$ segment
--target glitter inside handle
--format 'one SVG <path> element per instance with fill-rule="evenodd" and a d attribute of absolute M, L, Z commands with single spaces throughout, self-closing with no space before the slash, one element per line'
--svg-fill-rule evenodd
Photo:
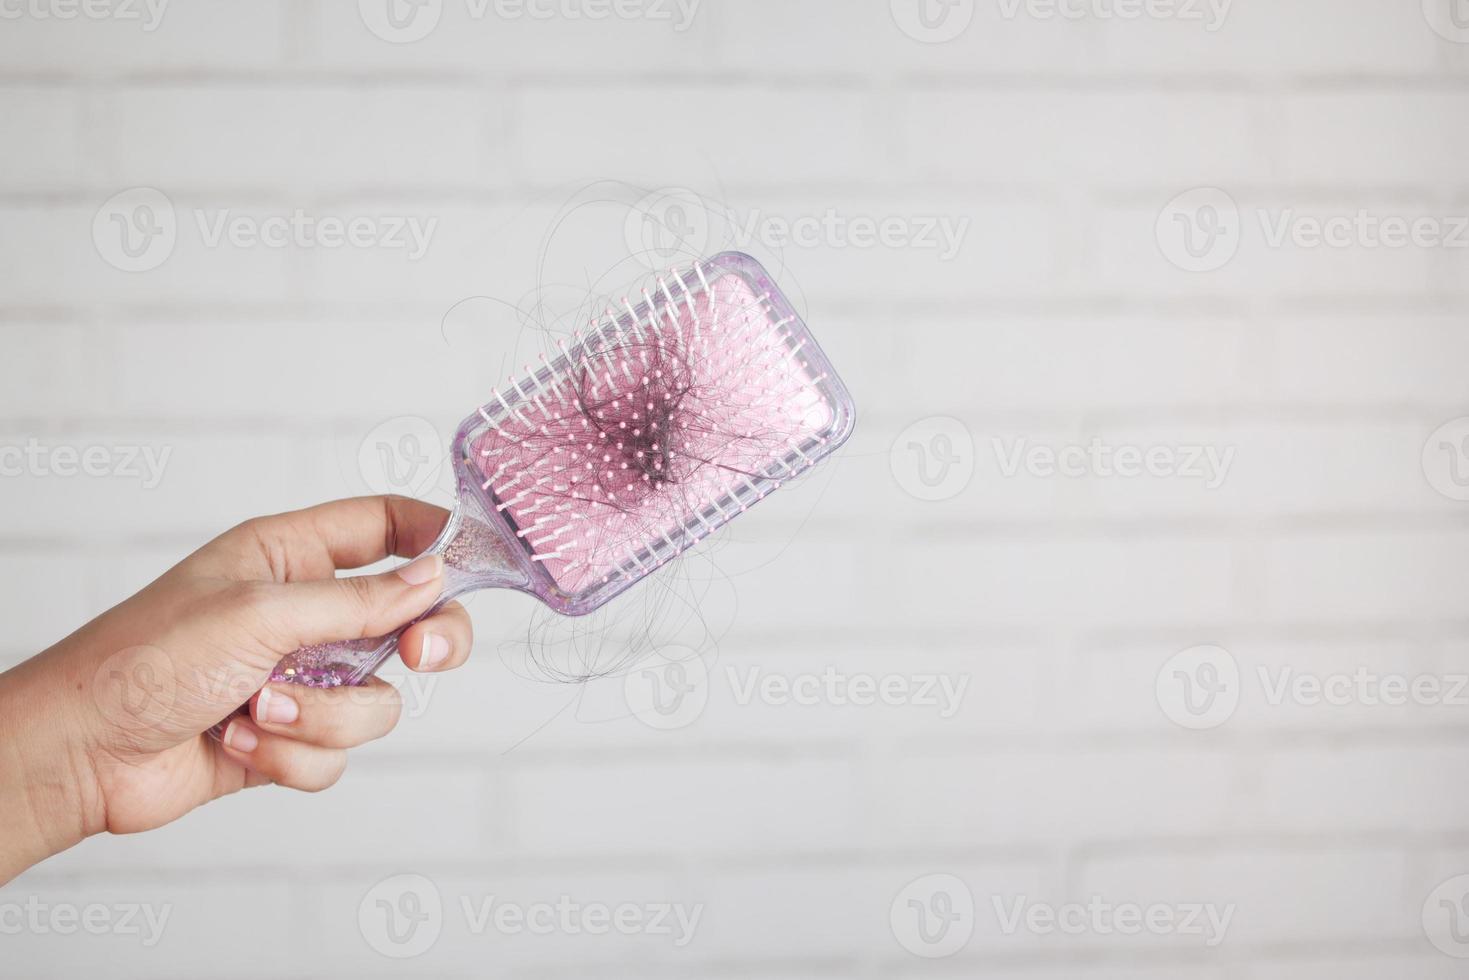
<path fill-rule="evenodd" d="M 288 655 L 275 667 L 270 680 L 326 688 L 362 684 L 396 649 L 401 633 L 457 596 L 476 589 L 495 587 L 524 587 L 527 579 L 514 555 L 519 546 L 507 540 L 496 524 L 487 523 L 471 512 L 473 505 L 461 501 L 437 540 L 425 553 L 443 556 L 445 588 L 432 607 L 421 616 L 388 635 L 306 646 Z"/>
<path fill-rule="evenodd" d="M 444 560 L 444 590 L 431 608 L 414 622 L 426 617 L 460 594 L 483 588 L 527 588 L 529 577 L 524 549 L 504 522 L 485 512 L 477 501 L 462 494 L 440 536 L 424 554 L 440 554 Z M 412 622 L 389 635 L 306 646 L 286 656 L 273 671 L 270 680 L 323 688 L 363 684 L 396 649 L 400 635 Z M 227 719 L 209 731 L 217 739 L 222 738 Z"/>

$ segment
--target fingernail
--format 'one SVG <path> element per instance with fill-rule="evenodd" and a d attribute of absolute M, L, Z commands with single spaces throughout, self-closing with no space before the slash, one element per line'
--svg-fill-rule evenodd
<path fill-rule="evenodd" d="M 419 664 L 419 670 L 431 670 L 447 658 L 449 651 L 449 643 L 444 636 L 432 633 L 424 633 Z"/>
<path fill-rule="evenodd" d="M 296 701 L 288 695 L 265 688 L 260 691 L 257 701 L 256 710 L 257 721 L 280 724 L 290 724 L 299 717 L 299 707 Z"/>
<path fill-rule="evenodd" d="M 399 577 L 407 583 L 415 586 L 424 584 L 438 578 L 442 569 L 442 558 L 435 554 L 422 556 L 409 564 L 397 570 Z"/>
<path fill-rule="evenodd" d="M 224 745 L 239 752 L 246 753 L 252 752 L 257 746 L 259 741 L 255 732 L 238 720 L 230 723 L 224 735 L 223 741 Z"/>

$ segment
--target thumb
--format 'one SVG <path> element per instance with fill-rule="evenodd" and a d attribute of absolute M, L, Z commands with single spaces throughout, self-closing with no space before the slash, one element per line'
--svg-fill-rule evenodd
<path fill-rule="evenodd" d="M 271 584 L 265 590 L 262 612 L 271 618 L 280 635 L 293 645 L 283 655 L 303 646 L 389 634 L 429 609 L 442 592 L 443 560 L 438 554 L 424 555 L 399 568 L 376 575 L 360 575 L 313 581 Z"/>

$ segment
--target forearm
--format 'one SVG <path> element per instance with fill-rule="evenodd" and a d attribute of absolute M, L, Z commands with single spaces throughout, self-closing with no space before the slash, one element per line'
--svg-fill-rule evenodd
<path fill-rule="evenodd" d="M 42 655 L 0 675 L 0 885 L 33 865 L 82 841 L 91 831 L 97 802 L 94 782 L 72 719 L 67 716 L 62 693 L 69 687 L 72 694 L 80 680 L 54 676 L 61 668 L 54 656 Z"/>

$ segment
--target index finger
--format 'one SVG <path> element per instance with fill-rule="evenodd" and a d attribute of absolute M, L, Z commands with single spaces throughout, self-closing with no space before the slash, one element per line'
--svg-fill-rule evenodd
<path fill-rule="evenodd" d="M 318 553 L 331 564 L 331 569 L 305 569 L 308 575 L 314 571 L 330 575 L 333 570 L 357 568 L 390 556 L 411 557 L 422 553 L 434 542 L 449 517 L 448 510 L 419 500 L 400 496 L 388 495 L 343 499 L 262 519 L 258 523 L 260 532 L 282 547 L 297 550 L 315 545 L 324 550 Z"/>

